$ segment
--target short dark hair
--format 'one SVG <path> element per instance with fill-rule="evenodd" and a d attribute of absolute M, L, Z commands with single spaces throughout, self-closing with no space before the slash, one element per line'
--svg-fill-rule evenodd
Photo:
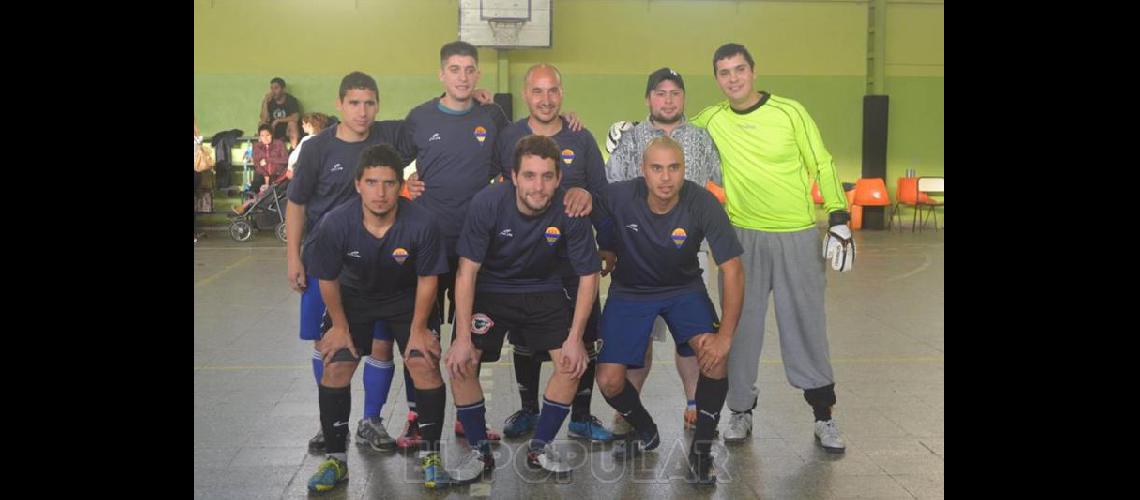
<path fill-rule="evenodd" d="M 721 46 L 714 52 L 713 61 L 713 71 L 715 77 L 717 70 L 716 64 L 720 60 L 729 58 L 741 53 L 749 65 L 750 69 L 754 71 L 754 61 L 748 50 L 742 45 L 735 43 L 729 43 Z"/>
<path fill-rule="evenodd" d="M 401 156 L 392 146 L 385 144 L 377 144 L 368 147 L 362 151 L 355 175 L 357 181 L 361 180 L 366 170 L 372 168 L 383 167 L 392 169 L 395 173 L 399 183 L 403 184 L 402 166 L 403 162 Z"/>
<path fill-rule="evenodd" d="M 267 131 L 273 134 L 273 128 L 268 124 L 260 124 L 258 128 L 258 133 L 259 135 L 261 131 Z"/>
<path fill-rule="evenodd" d="M 275 77 L 270 81 L 271 85 L 275 83 L 279 84 L 282 88 L 286 88 L 286 84 L 284 80 L 280 77 Z"/>
<path fill-rule="evenodd" d="M 556 175 L 560 173 L 560 167 L 559 163 L 560 151 L 556 142 L 550 137 L 534 135 L 529 135 L 519 140 L 515 147 L 514 158 L 513 172 L 517 174 L 520 170 L 522 157 L 526 155 L 533 155 L 545 159 L 549 159 L 553 161 Z"/>
<path fill-rule="evenodd" d="M 375 80 L 370 76 L 364 73 L 358 71 L 354 71 L 343 78 L 340 84 L 339 91 L 339 99 L 343 100 L 348 91 L 353 89 L 370 90 L 376 94 L 377 99 L 379 99 L 379 91 Z"/>
<path fill-rule="evenodd" d="M 478 66 L 478 52 L 476 48 L 469 43 L 461 41 L 455 41 L 443 45 L 440 50 L 440 61 L 441 67 L 445 64 L 448 58 L 452 56 L 471 56 L 475 61 Z"/>

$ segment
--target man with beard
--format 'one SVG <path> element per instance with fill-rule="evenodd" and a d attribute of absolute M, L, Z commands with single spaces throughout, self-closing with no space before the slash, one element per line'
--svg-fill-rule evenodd
<path fill-rule="evenodd" d="M 560 187 L 566 191 L 564 206 L 574 206 L 576 197 L 586 204 L 607 185 L 603 159 L 594 137 L 587 129 L 573 130 L 568 121 L 560 116 L 563 94 L 562 78 L 558 68 L 548 64 L 535 64 L 524 75 L 523 97 L 531 113 L 507 127 L 497 143 L 497 160 L 506 183 L 510 181 L 515 165 L 513 154 L 516 145 L 521 138 L 531 135 L 550 137 L 557 143 L 559 154 L 557 161 L 562 172 Z M 523 337 L 512 335 L 513 361 L 522 407 L 508 418 L 503 429 L 504 435 L 511 438 L 519 437 L 533 432 L 538 422 L 539 412 L 538 398 L 541 363 L 550 359 L 546 352 L 532 352 Z M 569 428 L 569 437 L 599 442 L 610 442 L 614 437 L 590 411 L 593 392 L 597 346 L 597 321 L 601 314 L 599 301 L 595 298 L 583 338 L 589 359 L 586 371 L 581 378 L 572 406 Z M 563 285 L 571 301 L 577 296 L 578 276 L 567 266 L 563 273 Z M 597 211 L 589 215 L 596 221 Z M 568 314 L 573 317 L 573 307 Z"/>
<path fill-rule="evenodd" d="M 451 475 L 458 481 L 472 480 L 495 465 L 486 440 L 484 396 L 477 373 L 480 362 L 497 362 L 506 332 L 511 331 L 512 340 L 522 338 L 533 352 L 549 352 L 557 367 L 547 386 L 542 409 L 527 457 L 528 466 L 556 473 L 568 473 L 572 468 L 554 452 L 550 444 L 565 419 L 588 361 L 582 338 L 598 285 L 599 259 L 589 222 L 585 218 L 568 216 L 564 209 L 558 146 L 551 138 L 531 135 L 517 142 L 511 183 L 495 184 L 474 196 L 457 244 L 459 264 L 456 280 L 456 335 L 446 356 L 459 421 L 467 431 L 467 439 L 472 448 Z M 563 287 L 564 268 L 570 267 L 579 280 L 573 319 L 567 313 L 571 302 Z"/>

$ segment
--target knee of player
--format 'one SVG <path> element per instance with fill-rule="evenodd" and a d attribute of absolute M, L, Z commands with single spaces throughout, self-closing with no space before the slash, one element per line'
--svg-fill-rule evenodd
<path fill-rule="evenodd" d="M 371 354 L 369 355 L 372 359 L 382 361 L 392 361 L 393 357 L 393 346 L 391 341 L 377 340 L 373 340 Z"/>
<path fill-rule="evenodd" d="M 705 378 L 718 379 L 724 378 L 727 374 L 727 359 L 723 359 L 707 367 L 703 366 L 700 368 L 700 372 Z"/>
<path fill-rule="evenodd" d="M 348 385 L 356 368 L 357 362 L 351 360 L 351 354 L 347 354 L 349 359 L 338 359 L 335 356 L 333 362 L 329 364 L 324 368 L 322 378 L 322 384 L 331 387 L 342 387 Z M 341 352 L 348 353 L 346 348 Z"/>
<path fill-rule="evenodd" d="M 422 375 L 426 375 L 432 371 L 432 365 L 420 350 L 412 350 L 404 361 L 405 364 L 413 376 Z"/>
<path fill-rule="evenodd" d="M 625 377 L 622 376 L 621 373 L 615 370 L 599 369 L 596 374 L 597 385 L 604 395 L 611 397 L 617 395 L 623 390 L 625 383 Z"/>

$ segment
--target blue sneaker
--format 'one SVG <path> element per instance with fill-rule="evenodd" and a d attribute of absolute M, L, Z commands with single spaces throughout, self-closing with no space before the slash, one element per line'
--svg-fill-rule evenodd
<path fill-rule="evenodd" d="M 590 414 L 587 419 L 580 421 L 572 421 L 569 425 L 569 436 L 572 438 L 588 440 L 594 442 L 608 442 L 613 440 L 615 436 L 611 431 L 607 430 L 599 420 Z"/>
<path fill-rule="evenodd" d="M 315 494 L 325 493 L 332 490 L 348 479 L 348 470 L 346 462 L 337 459 L 330 456 L 319 465 L 317 470 L 310 479 L 308 483 L 308 492 Z"/>
<path fill-rule="evenodd" d="M 425 455 L 421 461 L 421 466 L 424 473 L 425 481 L 425 487 L 429 489 L 441 489 L 451 486 L 455 483 L 442 467 L 440 456 L 438 452 L 433 452 Z"/>
<path fill-rule="evenodd" d="M 509 417 L 505 422 L 503 433 L 507 438 L 517 438 L 532 433 L 535 429 L 538 419 L 538 414 L 529 411 L 525 409 L 521 409 Z"/>

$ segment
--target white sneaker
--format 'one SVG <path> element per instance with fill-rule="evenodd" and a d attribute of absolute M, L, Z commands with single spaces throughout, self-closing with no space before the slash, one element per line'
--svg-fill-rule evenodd
<path fill-rule="evenodd" d="M 738 442 L 743 441 L 750 436 L 752 427 L 752 416 L 751 412 L 732 412 L 728 423 L 728 427 L 724 433 L 724 440 L 727 442 Z"/>
<path fill-rule="evenodd" d="M 481 477 L 487 466 L 486 459 L 482 453 L 476 449 L 472 449 L 465 455 L 461 457 L 457 466 L 448 472 L 450 477 L 455 481 L 459 483 L 464 483 L 476 480 Z"/>
<path fill-rule="evenodd" d="M 527 463 L 529 467 L 536 469 L 540 468 L 549 472 L 560 474 L 569 472 L 573 470 L 570 464 L 565 461 L 561 456 L 556 453 L 551 445 L 548 442 L 542 449 L 529 451 L 527 458 Z"/>
<path fill-rule="evenodd" d="M 814 434 L 817 442 L 826 451 L 830 453 L 845 453 L 845 444 L 834 418 L 826 421 L 816 421 Z"/>

